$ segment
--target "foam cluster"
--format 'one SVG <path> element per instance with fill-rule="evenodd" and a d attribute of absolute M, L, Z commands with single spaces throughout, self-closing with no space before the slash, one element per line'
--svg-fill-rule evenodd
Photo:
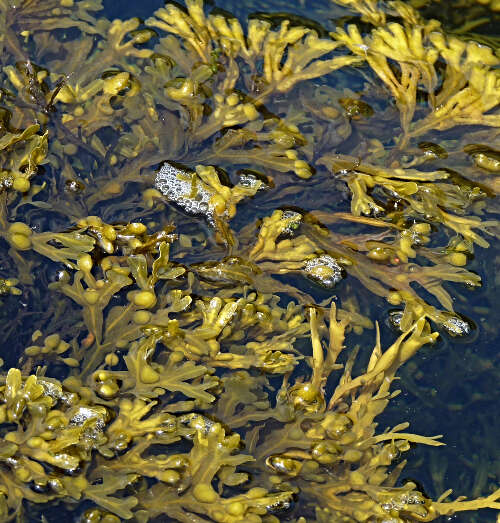
<path fill-rule="evenodd" d="M 157 173 L 155 181 L 155 187 L 165 196 L 170 200 L 174 202 L 190 214 L 201 215 L 205 215 L 211 222 L 213 219 L 213 210 L 210 204 L 210 200 L 213 195 L 208 188 L 199 178 L 195 172 L 179 168 L 168 162 L 165 162 Z"/>
<path fill-rule="evenodd" d="M 290 221 L 286 228 L 282 231 L 281 235 L 286 235 L 293 236 L 299 228 L 302 222 L 303 217 L 301 213 L 295 211 L 290 209 L 283 210 L 282 219 L 285 220 L 290 220 Z"/>
<path fill-rule="evenodd" d="M 241 187 L 249 188 L 257 190 L 262 186 L 262 182 L 254 175 L 249 173 L 242 173 L 244 174 L 240 174 L 240 179 L 238 185 L 243 186 Z"/>
<path fill-rule="evenodd" d="M 471 326 L 468 322 L 461 318 L 457 316 L 453 316 L 446 320 L 443 324 L 443 326 L 448 333 L 453 336 L 465 336 L 471 333 Z"/>
<path fill-rule="evenodd" d="M 336 259 L 328 255 L 322 255 L 307 261 L 304 267 L 304 270 L 308 278 L 322 286 L 329 289 L 333 288 L 338 283 L 344 278 L 344 270 L 338 263 Z"/>

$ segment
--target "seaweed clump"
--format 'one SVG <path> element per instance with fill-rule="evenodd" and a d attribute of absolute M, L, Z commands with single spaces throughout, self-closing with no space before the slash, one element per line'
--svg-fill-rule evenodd
<path fill-rule="evenodd" d="M 168 3 L 143 23 L 138 19 L 110 21 L 101 15 L 100 1 L 20 1 L 15 9 L 0 0 L 0 237 L 3 245 L 0 313 L 7 318 L 22 299 L 23 307 L 3 331 L 4 345 L 20 336 L 13 354 L 4 354 L 8 370 L 0 374 L 0 519 L 42 519 L 48 505 L 76 512 L 80 521 L 431 521 L 461 511 L 500 507 L 500 490 L 466 501 L 449 499 L 449 490 L 434 502 L 414 482 L 400 480 L 405 464 L 400 458 L 414 443 L 439 447 L 439 438 L 406 433 L 406 421 L 380 433 L 375 420 L 399 392 L 390 389 L 400 367 L 440 335 L 467 336 L 473 327 L 453 308 L 459 293 L 448 289 L 448 282 L 479 288 L 482 277 L 469 269 L 475 253 L 490 246 L 486 237 L 497 235 L 492 174 L 498 173 L 498 59 L 490 48 L 452 36 L 413 8 L 395 1 L 386 12 L 375 2 L 337 1 L 361 14 L 362 23 L 339 27 L 329 35 L 280 16 L 278 25 L 265 17 L 252 17 L 246 27 L 235 16 L 215 11 L 208 15 L 201 0 L 186 0 L 186 8 Z M 378 296 L 396 335 L 384 352 L 377 322 L 361 301 Z M 377 324 L 376 343 L 372 351 L 345 348 L 345 336 L 360 336 Z M 340 70 L 356 75 L 357 93 L 342 74 L 333 88 L 325 81 Z"/>

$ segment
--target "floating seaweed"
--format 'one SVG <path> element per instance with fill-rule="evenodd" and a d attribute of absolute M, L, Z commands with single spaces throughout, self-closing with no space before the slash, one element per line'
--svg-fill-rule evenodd
<path fill-rule="evenodd" d="M 448 31 L 417 2 L 338 0 L 320 10 L 348 16 L 330 34 L 322 25 L 286 12 L 253 14 L 247 23 L 195 0 L 167 4 L 145 19 L 107 20 L 98 0 L 23 0 L 14 5 L 0 0 L 0 326 L 4 350 L 0 378 L 0 520 L 46 520 L 50 510 L 71 511 L 79 521 L 162 520 L 193 522 L 430 521 L 464 511 L 500 508 L 497 471 L 487 480 L 475 477 L 471 500 L 451 499 L 443 478 L 446 464 L 432 458 L 433 481 L 442 493 L 434 502 L 415 481 L 404 479 L 402 454 L 414 444 L 441 447 L 440 436 L 420 436 L 407 431 L 407 421 L 380 431 L 376 419 L 397 399 L 392 387 L 401 373 L 422 406 L 459 410 L 451 390 L 431 398 L 432 378 L 418 370 L 418 354 L 443 339 L 471 338 L 477 330 L 461 292 L 480 291 L 483 273 L 475 262 L 499 234 L 497 215 L 500 79 L 494 46 Z M 463 372 L 453 354 L 446 359 L 447 369 L 458 376 Z M 494 363 L 475 358 L 474 370 L 487 373 Z M 376 327 L 375 347 L 367 352 L 368 332 Z M 471 403 L 478 395 L 461 379 Z M 473 8 L 498 11 L 494 1 Z"/>

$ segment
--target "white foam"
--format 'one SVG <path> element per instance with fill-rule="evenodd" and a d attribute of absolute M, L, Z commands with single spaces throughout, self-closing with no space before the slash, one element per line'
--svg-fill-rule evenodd
<path fill-rule="evenodd" d="M 290 209 L 283 210 L 282 219 L 285 220 L 291 220 L 287 227 L 282 231 L 282 234 L 289 235 L 293 235 L 299 227 L 302 221 L 303 217 L 301 213 L 294 211 Z"/>
<path fill-rule="evenodd" d="M 243 187 L 248 188 L 255 189 L 256 187 L 259 188 L 262 184 L 262 183 L 255 175 L 247 173 L 245 173 L 240 175 L 240 180 L 238 184 L 239 185 Z"/>
<path fill-rule="evenodd" d="M 461 318 L 456 316 L 452 316 L 447 320 L 443 323 L 443 327 L 445 328 L 447 332 L 453 336 L 465 336 L 471 333 L 471 327 L 468 322 L 467 322 Z"/>
<path fill-rule="evenodd" d="M 213 210 L 210 204 L 210 200 L 213 195 L 206 187 L 195 172 L 178 168 L 166 161 L 157 173 L 155 181 L 155 187 L 165 196 L 191 214 L 200 214 L 204 215 L 212 221 L 213 217 Z"/>
<path fill-rule="evenodd" d="M 321 256 L 307 261 L 304 268 L 307 277 L 326 288 L 332 288 L 343 279 L 343 270 L 336 260 L 336 259 L 328 255 L 321 255 Z"/>

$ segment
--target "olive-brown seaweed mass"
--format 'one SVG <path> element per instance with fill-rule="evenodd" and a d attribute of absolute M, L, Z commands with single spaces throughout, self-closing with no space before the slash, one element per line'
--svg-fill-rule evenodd
<path fill-rule="evenodd" d="M 441 437 L 408 433 L 406 421 L 381 431 L 375 420 L 399 392 L 392 386 L 400 367 L 440 336 L 468 336 L 473 328 L 463 311 L 464 295 L 481 286 L 481 276 L 468 268 L 476 252 L 484 251 L 498 236 L 496 193 L 500 190 L 500 61 L 496 38 L 470 34 L 500 10 L 497 0 L 454 3 L 478 13 L 476 23 L 460 19 L 461 29 L 446 31 L 439 20 L 424 17 L 429 1 L 335 0 L 321 10 L 337 24 L 331 33 L 287 13 L 253 15 L 245 24 L 225 11 L 211 10 L 200 0 L 166 4 L 147 19 L 108 20 L 100 0 L 0 0 L 0 309 L 3 369 L 0 375 L 0 521 L 56 521 L 65 511 L 80 522 L 152 521 L 209 522 L 416 522 L 484 508 L 500 509 L 500 488 L 478 493 L 476 499 L 451 498 L 449 489 L 434 501 L 402 474 L 406 463 L 400 456 L 414 444 L 441 446 Z M 351 343 L 368 329 L 375 344 L 371 350 Z M 383 317 L 366 303 L 389 303 Z M 382 338 L 376 319 L 391 324 Z"/>

